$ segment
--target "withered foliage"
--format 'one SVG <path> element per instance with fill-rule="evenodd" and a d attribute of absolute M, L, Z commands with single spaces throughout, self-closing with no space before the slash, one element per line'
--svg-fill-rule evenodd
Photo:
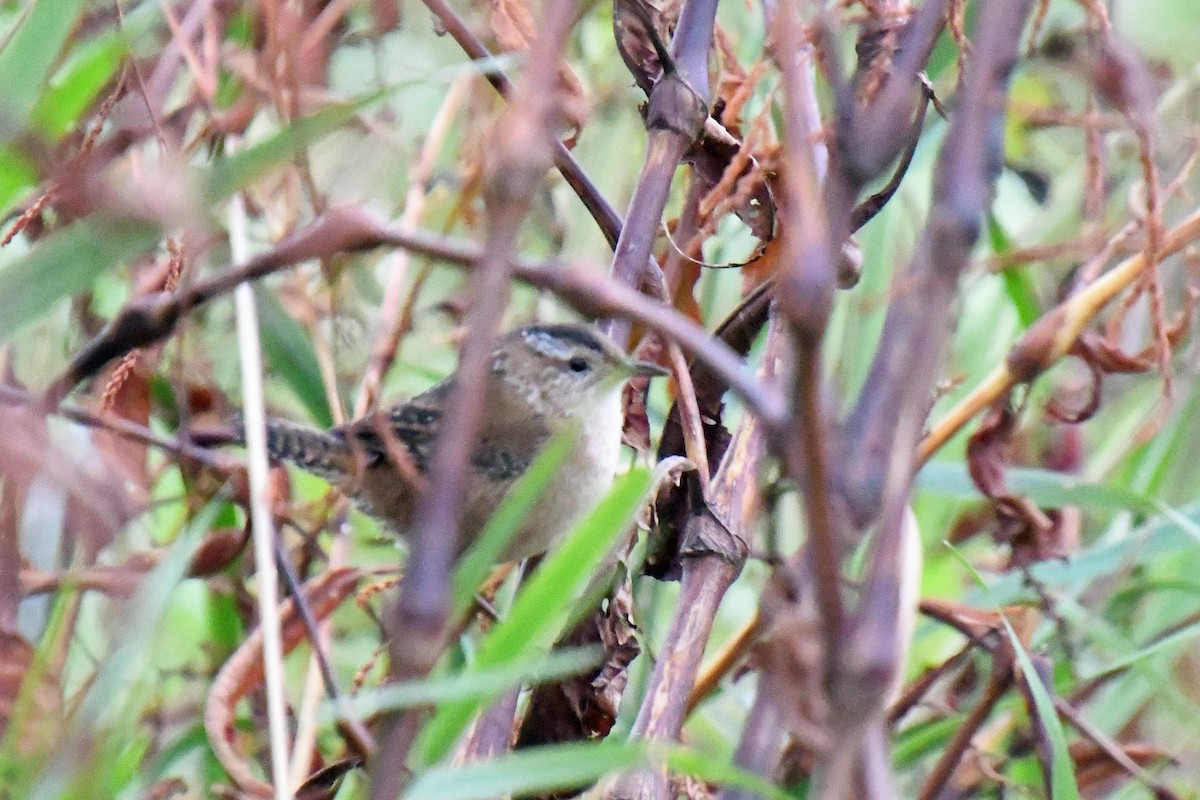
<path fill-rule="evenodd" d="M 1171 799 L 1200 784 L 1195 743 L 1174 735 L 1200 686 L 1194 658 L 1174 648 L 1200 625 L 1195 572 L 1177 563 L 1195 529 L 1196 358 L 1192 314 L 1200 292 L 1195 55 L 1148 49 L 1169 38 L 1170 16 L 1130 25 L 1141 4 L 1031 0 L 725 4 L 709 0 L 614 0 L 611 7 L 555 1 L 210 3 L 84 5 L 51 22 L 38 5 L 0 11 L 0 657 L 0 792 L 111 790 L 124 796 L 266 798 L 279 780 L 308 800 L 342 795 L 390 798 L 478 761 L 552 758 L 558 745 L 628 739 L 652 744 L 615 774 L 528 769 L 476 791 L 483 796 L 749 798 L 767 784 L 824 798 L 961 797 L 1047 792 L 1065 766 L 1085 798 L 1139 790 Z M 345 700 L 384 682 L 411 688 L 456 675 L 507 608 L 504 569 L 483 587 L 469 615 L 450 603 L 465 448 L 477 427 L 490 343 L 502 327 L 570 312 L 593 320 L 622 347 L 673 371 L 664 393 L 637 379 L 624 389 L 626 457 L 659 467 L 654 491 L 615 555 L 589 587 L 612 587 L 557 643 L 602 654 L 584 673 L 486 694 L 492 704 L 442 763 L 421 763 L 429 704 L 355 718 Z M 267 775 L 268 717 L 246 468 L 234 449 L 237 355 L 226 297 L 243 283 L 256 283 L 271 411 L 325 426 L 370 414 L 460 365 L 431 471 L 404 555 L 328 487 L 276 467 L 267 490 L 285 588 L 282 637 L 287 660 L 291 776 Z M 226 222 L 234 195 L 245 209 L 253 255 L 232 258 Z M 123 643 L 152 640 L 124 624 L 153 607 L 166 646 L 129 655 Z M 189 522 L 212 513 L 210 528 L 189 540 Z M 175 568 L 185 586 L 157 586 Z"/>

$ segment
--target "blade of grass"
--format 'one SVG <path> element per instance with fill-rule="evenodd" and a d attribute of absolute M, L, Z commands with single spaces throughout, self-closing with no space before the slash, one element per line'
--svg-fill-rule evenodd
<path fill-rule="evenodd" d="M 476 660 L 466 672 L 483 672 L 522 661 L 550 648 L 556 639 L 578 614 L 577 603 L 594 571 L 631 520 L 650 483 L 650 471 L 638 468 L 619 478 L 605 499 L 579 524 L 558 549 L 545 560 L 518 595 L 508 617 L 492 629 L 480 644 Z M 441 706 L 421 731 L 415 750 L 414 764 L 431 765 L 444 757 L 478 711 L 492 698 L 482 697 Z"/>
<path fill-rule="evenodd" d="M 1161 511 L 1161 506 L 1150 499 L 1124 487 L 1087 482 L 1074 475 L 1035 468 L 1007 468 L 1005 472 L 1005 480 L 1013 493 L 1025 495 L 1042 507 L 1057 507 L 1067 505 L 1075 505 L 1088 510 L 1106 512 L 1128 510 L 1150 513 Z M 971 499 L 981 499 L 982 495 L 975 486 L 964 463 L 937 461 L 926 464 L 918 475 L 917 485 L 920 490 L 935 494 Z"/>
<path fill-rule="evenodd" d="M 112 718 L 127 710 L 121 698 L 127 687 L 141 676 L 147 663 L 145 654 L 149 651 L 173 590 L 184 578 L 193 555 L 210 527 L 224 500 L 209 501 L 166 551 L 159 563 L 141 583 L 127 607 L 126 620 L 117 630 L 123 631 L 123 638 L 111 655 L 103 662 L 71 722 L 70 730 L 61 743 L 56 756 L 52 759 L 29 792 L 23 795 L 28 800 L 59 800 L 75 778 L 74 769 L 86 760 L 85 754 L 93 738 L 108 726 Z"/>
<path fill-rule="evenodd" d="M 493 697 L 515 686 L 548 682 L 579 674 L 599 666 L 603 653 L 600 647 L 579 647 L 551 653 L 539 658 L 482 672 L 463 672 L 455 675 L 418 681 L 394 683 L 359 693 L 346 703 L 344 712 L 363 720 L 384 711 L 393 711 L 487 697 Z M 333 719 L 336 708 L 331 704 L 326 704 L 325 720 Z"/>
<path fill-rule="evenodd" d="M 288 313 L 270 290 L 260 285 L 254 289 L 259 314 L 264 355 L 273 372 L 281 378 L 303 404 L 316 423 L 322 427 L 330 427 L 333 423 L 318 360 L 310 340 L 302 326 Z"/>
<path fill-rule="evenodd" d="M 1034 666 L 1032 660 L 1000 606 L 993 599 L 993 604 L 1003 623 L 1012 645 L 1020 668 L 1033 697 L 1039 722 L 1043 726 L 1049 740 L 1051 749 L 1051 800 L 1082 800 L 1074 776 L 1074 765 L 1069 753 L 1064 731 L 1049 693 Z M 948 542 L 943 542 L 968 571 L 983 590 L 990 598 L 990 591 L 980 575 L 958 549 Z"/>
<path fill-rule="evenodd" d="M 1183 628 L 1159 640 L 1115 660 L 1104 667 L 1080 679 L 1080 683 L 1086 683 L 1096 679 L 1125 669 L 1160 652 L 1165 651 L 1189 641 L 1200 635 L 1200 622 Z"/>
<path fill-rule="evenodd" d="M 392 82 L 380 89 L 349 101 L 330 105 L 309 116 L 292 121 L 277 133 L 220 160 L 206 173 L 206 197 L 211 203 L 225 198 L 290 160 L 296 153 L 326 135 L 345 128 L 360 112 L 406 87 L 450 82 L 462 72 L 473 69 L 470 63 L 452 67 L 429 70 L 401 81 Z M 486 65 L 488 60 L 473 63 Z"/>
<path fill-rule="evenodd" d="M 792 796 L 758 776 L 739 769 L 725 760 L 697 750 L 677 745 L 640 741 L 610 741 L 571 743 L 531 748 L 487 761 L 432 769 L 419 777 L 405 796 L 405 800 L 482 800 L 488 798 L 545 794 L 557 791 L 567 791 L 591 784 L 604 776 L 637 768 L 650 763 L 715 784 L 746 789 L 767 800 L 790 800 Z"/>
<path fill-rule="evenodd" d="M 38 242 L 28 253 L 0 269 L 0 343 L 6 341 L 22 328 L 46 312 L 55 301 L 88 288 L 99 275 L 118 264 L 138 256 L 154 246 L 161 235 L 157 227 L 143 220 L 105 218 L 97 215 L 72 224 Z"/>
<path fill-rule="evenodd" d="M 1179 509 L 1170 508 L 1168 513 L 1154 515 L 1136 528 L 1122 535 L 1118 541 L 1106 541 L 1087 548 L 1065 560 L 1049 560 L 1034 564 L 1030 570 L 1033 579 L 1046 588 L 1064 587 L 1072 591 L 1081 591 L 1096 580 L 1195 548 L 1200 538 L 1200 504 L 1193 504 Z M 989 588 L 990 596 L 1003 605 L 1021 597 L 1026 585 L 1027 577 L 1018 573 L 1007 573 L 997 578 Z"/>
<path fill-rule="evenodd" d="M 362 110 L 386 95 L 387 91 L 379 91 L 352 102 L 332 105 L 313 114 L 293 121 L 277 133 L 254 145 L 242 148 L 236 153 L 217 161 L 207 174 L 205 195 L 210 202 L 216 202 L 229 196 L 267 174 L 276 167 L 286 162 L 302 149 L 321 138 L 342 128 Z"/>
<path fill-rule="evenodd" d="M 491 760 L 458 766 L 446 766 L 432 769 L 417 778 L 405 796 L 405 800 L 483 800 L 487 798 L 548 793 L 572 789 L 592 783 L 607 774 L 632 769 L 645 761 L 647 748 L 643 742 L 600 741 L 532 748 Z"/>
<path fill-rule="evenodd" d="M 25 129 L 38 97 L 46 85 L 48 77 L 84 9 L 84 4 L 73 0 L 40 0 L 26 6 L 25 16 L 17 22 L 15 30 L 5 45 L 4 37 L 0 36 L 0 102 L 0 146 L 9 143 Z"/>
<path fill-rule="evenodd" d="M 472 604 L 476 591 L 494 564 L 498 562 L 506 546 L 515 534 L 535 503 L 555 476 L 573 447 L 574 430 L 565 430 L 553 439 L 521 477 L 492 516 L 480 537 L 466 553 L 457 567 L 453 579 L 453 600 L 456 618 L 466 612 Z"/>

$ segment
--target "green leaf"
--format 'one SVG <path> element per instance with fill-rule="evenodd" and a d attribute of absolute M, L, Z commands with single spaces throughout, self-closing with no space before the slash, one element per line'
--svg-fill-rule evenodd
<path fill-rule="evenodd" d="M 0 164 L 5 165 L 0 171 L 0 217 L 6 216 L 23 194 L 38 183 L 38 174 L 34 163 L 20 151 L 10 146 L 0 146 Z"/>
<path fill-rule="evenodd" d="M 460 618 L 472 605 L 476 591 L 491 569 L 499 560 L 506 546 L 515 534 L 535 503 L 555 476 L 573 447 L 575 429 L 568 429 L 557 434 L 522 476 L 491 517 L 479 538 L 465 554 L 456 568 L 453 580 L 453 604 L 455 618 Z"/>
<path fill-rule="evenodd" d="M 110 82 L 120 68 L 126 49 L 123 39 L 115 35 L 108 35 L 86 43 L 80 50 L 61 76 L 54 81 L 39 98 L 31 114 L 32 123 L 50 138 L 56 141 L 77 127 L 81 116 L 92 106 L 103 88 Z"/>
<path fill-rule="evenodd" d="M 1114 541 L 1104 540 L 1064 560 L 1048 560 L 1033 565 L 1028 572 L 1038 584 L 1048 588 L 1065 587 L 1077 592 L 1095 580 L 1126 572 L 1133 568 L 1187 552 L 1194 553 L 1200 538 L 1200 504 L 1194 504 L 1178 509 L 1168 509 Z M 1029 577 L 1018 572 L 1010 572 L 995 578 L 989 589 L 990 595 L 1002 604 L 1013 602 L 1022 597 Z"/>
<path fill-rule="evenodd" d="M 157 227 L 143 220 L 117 219 L 94 215 L 62 229 L 35 244 L 28 253 L 0 269 L 0 342 L 6 341 L 20 329 L 46 312 L 55 301 L 87 289 L 100 274 L 116 265 L 140 255 L 155 245 L 161 233 Z"/>
<path fill-rule="evenodd" d="M 655 742 L 631 741 L 622 742 L 610 739 L 598 742 L 573 743 L 531 748 L 490 760 L 463 765 L 438 767 L 419 776 L 405 796 L 405 800 L 480 800 L 511 795 L 518 796 L 564 791 L 591 784 L 606 775 L 632 770 L 647 765 L 693 776 L 709 782 L 748 790 L 768 800 L 790 800 L 790 796 L 759 776 L 746 772 L 711 754 L 680 746 Z"/>
<path fill-rule="evenodd" d="M 418 777 L 405 795 L 405 800 L 480 800 L 511 795 L 545 794 L 554 791 L 568 790 L 589 784 L 610 773 L 631 769 L 645 761 L 647 746 L 642 742 L 602 741 L 594 743 L 574 743 L 532 748 L 491 760 L 458 766 L 448 766 L 432 769 Z"/>
<path fill-rule="evenodd" d="M 1103 676 L 1115 673 L 1134 665 L 1143 660 L 1162 651 L 1170 649 L 1200 636 L 1200 623 L 1194 623 L 1174 632 L 1135 651 L 1115 660 L 1096 672 L 1081 679 L 1079 683 L 1087 683 Z"/>
<path fill-rule="evenodd" d="M 1153 513 L 1163 510 L 1159 504 L 1124 487 L 1087 482 L 1074 475 L 1036 468 L 1007 468 L 1004 474 L 1008 486 L 1013 493 L 1025 495 L 1042 507 L 1057 507 L 1067 505 L 1076 505 L 1092 511 L 1110 511 L 1133 510 L 1145 513 Z M 961 462 L 936 461 L 926 464 L 917 477 L 917 487 L 923 491 L 967 499 L 981 499 L 982 495 L 972 482 L 966 464 Z"/>
<path fill-rule="evenodd" d="M 256 144 L 218 161 L 208 172 L 206 190 L 207 199 L 214 202 L 227 197 L 265 175 L 317 140 L 342 128 L 364 108 L 386 96 L 390 89 L 371 94 L 354 102 L 332 105 L 308 117 L 299 119 L 287 125 L 278 133 Z"/>
<path fill-rule="evenodd" d="M 684 747 L 653 744 L 650 755 L 665 755 L 666 766 L 674 772 L 686 774 L 708 782 L 747 790 L 756 796 L 770 800 L 791 800 L 791 796 L 758 775 L 748 772 L 710 754 Z"/>
<path fill-rule="evenodd" d="M 894 764 L 899 767 L 912 767 L 923 757 L 933 752 L 941 752 L 954 734 L 963 725 L 963 717 L 959 715 L 919 722 L 899 732 L 894 741 L 892 756 Z"/>
<path fill-rule="evenodd" d="M 1023 674 L 1034 699 L 1038 714 L 1038 721 L 1043 725 L 1050 741 L 1052 762 L 1051 767 L 1051 800 L 1082 800 L 1074 776 L 1073 762 L 1069 753 L 1065 735 L 1052 700 L 1029 656 L 1007 618 L 1002 615 L 1002 620 L 1012 643 Z"/>
<path fill-rule="evenodd" d="M 1015 309 L 1022 328 L 1029 328 L 1040 317 L 1040 310 L 1036 294 L 1028 271 L 1022 268 L 1015 267 L 1002 270 L 1000 274 L 1005 290 Z"/>
<path fill-rule="evenodd" d="M 52 69 L 84 8 L 84 4 L 75 0 L 39 0 L 26 5 L 26 14 L 18 21 L 10 39 L 0 34 L 0 105 L 0 146 L 8 144 L 27 127 L 30 115 Z"/>
<path fill-rule="evenodd" d="M 1000 272 L 1000 278 L 1004 285 L 1004 292 L 1012 303 L 1022 327 L 1027 327 L 1036 322 L 1040 314 L 1037 291 L 1033 286 L 1033 281 L 1028 270 L 1021 266 L 1014 266 Z M 994 213 L 988 213 L 988 236 L 991 243 L 991 251 L 999 255 L 1013 249 L 1013 242 L 1004 231 Z"/>
<path fill-rule="evenodd" d="M 121 631 L 121 639 L 112 654 L 103 661 L 72 718 L 69 731 L 65 735 L 61 752 L 76 755 L 52 759 L 31 791 L 24 796 L 29 800 L 56 800 L 64 795 L 64 788 L 78 777 L 78 757 L 86 752 L 90 742 L 117 717 L 132 710 L 123 700 L 129 686 L 143 675 L 148 664 L 146 657 L 174 589 L 184 578 L 191 560 L 224 501 L 220 499 L 209 502 L 188 525 L 154 568 L 139 585 L 128 605 L 126 617 L 116 630 Z M 113 741 L 101 738 L 101 744 Z"/>
<path fill-rule="evenodd" d="M 1023 675 L 1033 697 L 1039 723 L 1043 726 L 1051 746 L 1051 800 L 1082 800 L 1074 777 L 1074 765 L 1069 753 L 1064 732 L 1052 699 L 1034 666 L 1033 662 L 999 604 L 992 602 L 1005 627 Z M 965 567 L 987 594 L 989 589 L 982 578 L 961 553 L 948 542 L 944 543 Z"/>
<path fill-rule="evenodd" d="M 577 602 L 587 586 L 593 572 L 631 520 L 650 484 L 650 472 L 639 467 L 618 478 L 608 495 L 542 564 L 519 593 L 507 618 L 495 626 L 480 643 L 476 660 L 466 672 L 483 672 L 523 661 L 549 649 L 560 634 L 578 615 Z M 492 697 L 479 698 L 441 705 L 422 730 L 415 749 L 414 763 L 432 765 L 445 756 L 475 715 Z"/>
<path fill-rule="evenodd" d="M 393 711 L 494 696 L 516 686 L 549 682 L 580 674 L 599 665 L 604 654 L 600 647 L 578 647 L 550 653 L 539 658 L 482 672 L 466 672 L 446 677 L 391 683 L 374 690 L 364 690 L 348 701 L 340 712 L 362 720 L 384 711 Z"/>
<path fill-rule="evenodd" d="M 318 360 L 307 332 L 283 307 L 269 288 L 259 285 L 255 287 L 264 356 L 273 373 L 281 377 L 305 407 L 315 422 L 328 429 L 333 423 Z"/>
<path fill-rule="evenodd" d="M 999 272 L 1005 291 L 1017 313 L 1022 328 L 1029 328 L 1040 316 L 1040 310 L 1036 290 L 1029 270 L 1022 265 L 1002 270 Z M 987 220 L 990 242 L 993 252 L 999 255 L 1013 249 L 1012 242 L 993 214 L 988 214 Z"/>

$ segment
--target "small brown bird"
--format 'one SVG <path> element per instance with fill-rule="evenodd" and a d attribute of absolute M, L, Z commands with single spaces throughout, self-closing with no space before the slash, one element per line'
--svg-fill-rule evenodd
<path fill-rule="evenodd" d="M 478 536 L 506 494 L 539 454 L 560 431 L 570 431 L 574 441 L 569 455 L 504 552 L 503 560 L 514 560 L 546 551 L 607 493 L 617 468 L 623 419 L 620 388 L 632 376 L 667 374 L 660 366 L 629 359 L 614 343 L 591 326 L 578 324 L 530 325 L 498 338 L 482 399 L 483 419 L 470 458 L 462 526 L 457 549 L 461 554 Z M 456 379 L 452 376 L 407 402 L 326 432 L 273 418 L 267 422 L 268 454 L 325 478 L 352 498 L 361 509 L 403 535 L 407 530 L 444 421 L 443 409 Z"/>

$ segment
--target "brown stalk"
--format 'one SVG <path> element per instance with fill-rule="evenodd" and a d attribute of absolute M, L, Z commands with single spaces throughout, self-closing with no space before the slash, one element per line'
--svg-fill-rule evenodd
<path fill-rule="evenodd" d="M 905 288 L 889 307 L 879 350 L 855 408 L 846 421 L 847 435 L 839 460 L 844 466 L 840 487 L 859 526 L 873 521 L 883 511 L 885 486 L 889 479 L 908 483 L 914 443 L 922 425 L 948 329 L 947 316 L 959 277 L 965 267 L 998 174 L 999 154 L 990 150 L 989 132 L 998 115 L 1003 114 L 1008 74 L 1016 55 L 1015 43 L 1028 3 L 997 3 L 988 5 L 1010 16 L 987 17 L 1003 27 L 995 29 L 981 21 L 961 94 L 962 98 L 941 151 L 935 176 L 934 204 L 920 244 L 909 267 Z"/>
<path fill-rule="evenodd" d="M 962 758 L 970 746 L 971 741 L 987 719 L 994 707 L 1010 689 L 1014 680 L 1012 645 L 1007 642 L 993 653 L 992 671 L 983 694 L 946 745 L 918 794 L 918 800 L 936 800 L 949 786 L 949 782 Z"/>
<path fill-rule="evenodd" d="M 174 295 L 140 296 L 131 300 L 105 329 L 76 353 L 66 371 L 48 385 L 43 400 L 50 406 L 60 401 L 72 388 L 133 348 L 149 345 L 170 335 L 180 318 L 189 311 L 233 290 L 241 282 L 260 279 L 310 258 L 383 246 L 399 246 L 461 268 L 475 268 L 483 248 L 429 234 L 382 226 L 358 208 L 334 208 L 311 225 L 235 269 L 227 269 L 211 278 L 193 283 Z M 783 419 L 782 402 L 775 391 L 761 385 L 745 367 L 736 353 L 681 314 L 635 291 L 596 274 L 596 270 L 553 262 L 538 263 L 512 258 L 512 278 L 554 293 L 584 314 L 595 316 L 626 316 L 673 341 L 720 376 L 756 413 L 773 425 Z"/>
<path fill-rule="evenodd" d="M 861 187 L 911 144 L 915 126 L 903 110 L 909 108 L 919 70 L 941 25 L 941 2 L 926 3 L 898 34 L 899 46 L 888 77 L 865 105 L 859 105 L 847 86 L 839 90 L 838 158 L 825 186 L 823 214 L 817 198 L 811 163 L 802 143 L 804 126 L 797 94 L 807 89 L 790 55 L 798 49 L 797 26 L 789 8 L 780 7 L 771 26 L 786 99 L 788 130 L 785 153 L 787 172 L 784 238 L 787 249 L 776 291 L 780 308 L 790 322 L 797 349 L 794 387 L 795 429 L 780 452 L 785 470 L 801 484 L 809 539 L 805 554 L 789 559 L 791 573 L 812 579 L 821 633 L 826 695 L 829 708 L 829 757 L 818 762 L 813 785 L 820 797 L 841 797 L 850 785 L 873 797 L 886 790 L 887 772 L 878 718 L 900 651 L 895 624 L 899 577 L 883 570 L 886 555 L 898 555 L 904 496 L 889 506 L 885 529 L 876 545 L 862 609 L 847 612 L 841 593 L 842 552 L 852 541 L 843 505 L 828 491 L 840 475 L 830 474 L 830 447 L 820 401 L 821 345 L 836 278 L 831 256 L 851 227 L 853 202 Z M 773 695 L 754 706 L 766 718 L 791 702 L 784 683 L 764 678 L 759 690 Z M 757 715 L 748 720 L 745 735 L 764 730 Z M 759 754 L 757 768 L 774 765 L 778 758 Z M 859 74 L 879 74 L 865 60 Z M 808 570 L 792 560 L 808 557 Z M 914 440 L 920 426 L 909 424 Z M 883 598 L 891 599 L 891 608 L 882 608 Z"/>
<path fill-rule="evenodd" d="M 574 19 L 575 5 L 571 0 L 561 0 L 548 5 L 513 106 L 501 118 L 492 134 L 485 203 L 488 214 L 488 230 L 483 253 L 471 280 L 471 305 L 464 320 L 468 329 L 446 410 L 447 418 L 456 421 L 439 435 L 430 472 L 430 487 L 416 507 L 411 534 L 412 548 L 392 620 L 389 679 L 402 680 L 423 676 L 434 666 L 445 644 L 450 612 L 450 576 L 462 508 L 471 444 L 482 419 L 482 387 L 489 371 L 491 346 L 502 319 L 509 288 L 512 255 L 521 222 L 550 161 L 550 144 L 557 119 L 555 83 L 559 58 Z M 372 768 L 371 800 L 393 799 L 408 781 L 404 763 L 422 715 L 416 711 L 389 715 L 384 721 L 380 749 Z"/>
<path fill-rule="evenodd" d="M 594 185 L 570 152 L 561 142 L 555 141 L 552 146 L 552 154 L 554 165 L 584 204 L 602 232 L 610 246 L 615 246 L 623 224 L 622 219 Z M 437 18 L 440 24 L 472 60 L 487 63 L 493 62 L 494 56 L 450 6 L 443 0 L 423 0 L 426 6 Z M 493 67 L 485 71 L 484 75 L 502 97 L 509 99 L 513 92 L 513 84 L 500 69 Z"/>
<path fill-rule="evenodd" d="M 997 366 L 967 395 L 934 424 L 918 446 L 918 462 L 924 463 L 979 412 L 993 404 L 1019 384 L 1030 381 L 1068 354 L 1083 331 L 1107 304 L 1136 281 L 1148 265 L 1142 251 L 1123 261 L 1094 282 L 1044 314 L 1012 348 L 1004 363 Z M 1182 250 L 1200 237 L 1200 207 L 1163 235 L 1156 262 L 1160 262 Z"/>
<path fill-rule="evenodd" d="M 1066 700 L 1056 696 L 1053 700 L 1056 712 L 1078 730 L 1083 737 L 1093 742 L 1102 753 L 1122 770 L 1154 792 L 1156 797 L 1169 798 L 1173 796 L 1167 786 L 1158 781 L 1128 755 L 1124 748 L 1101 730 L 1084 719 L 1080 712 Z"/>
<path fill-rule="evenodd" d="M 828 321 L 836 279 L 829 233 L 808 138 L 809 126 L 806 110 L 812 106 L 812 84 L 800 70 L 796 55 L 804 45 L 798 21 L 791 6 L 782 3 L 775 15 L 771 48 L 782 78 L 786 126 L 783 150 L 786 167 L 782 208 L 784 251 L 776 291 L 779 310 L 786 321 L 796 350 L 792 392 L 794 419 L 777 446 L 785 469 L 801 486 L 808 541 L 817 604 L 820 609 L 828 675 L 834 660 L 842 630 L 843 610 L 840 582 L 841 549 L 830 506 L 828 450 L 820 396 L 821 376 L 821 342 Z"/>
<path fill-rule="evenodd" d="M 684 155 L 699 135 L 708 116 L 708 98 L 707 59 L 712 40 L 716 9 L 716 0 L 687 0 L 683 5 L 671 48 L 672 63 L 663 65 L 663 74 L 649 92 L 645 123 L 648 133 L 646 154 L 614 252 L 611 273 L 616 282 L 634 288 L 658 285 L 657 264 L 652 258 L 652 250 L 674 174 Z M 628 347 L 631 330 L 627 321 L 619 318 L 607 321 L 606 330 L 615 341 Z"/>
<path fill-rule="evenodd" d="M 866 584 L 830 690 L 833 718 L 872 720 L 885 712 L 889 685 L 902 668 L 900 660 L 906 644 L 898 639 L 906 634 L 897 623 L 902 585 L 904 520 L 914 472 L 913 453 L 921 431 L 948 330 L 948 313 L 998 179 L 1000 158 L 990 133 L 1002 119 L 1010 74 L 1029 7 L 1027 0 L 996 1 L 983 10 L 972 40 L 972 59 L 964 76 L 962 98 L 939 155 L 930 220 L 909 272 L 918 287 L 896 299 L 889 310 L 876 362 L 847 426 L 848 438 L 843 440 L 843 475 L 866 472 L 866 481 L 852 483 L 844 496 L 859 527 L 878 517 L 880 525 L 869 555 Z M 877 445 L 874 449 L 858 450 L 860 441 Z M 871 459 L 871 465 L 853 459 Z"/>
<path fill-rule="evenodd" d="M 709 487 L 709 504 L 691 515 L 686 522 L 680 552 L 682 570 L 680 592 L 676 608 L 631 733 L 636 738 L 671 741 L 678 740 L 687 715 L 697 675 L 721 599 L 739 575 L 748 552 L 745 536 L 753 524 L 758 498 L 758 471 L 765 453 L 764 424 L 749 414 L 738 428 Z M 667 789 L 665 776 L 657 770 L 647 770 L 624 777 L 610 797 L 664 797 Z M 784 339 L 777 333 L 767 344 L 765 381 L 769 381 Z"/>

